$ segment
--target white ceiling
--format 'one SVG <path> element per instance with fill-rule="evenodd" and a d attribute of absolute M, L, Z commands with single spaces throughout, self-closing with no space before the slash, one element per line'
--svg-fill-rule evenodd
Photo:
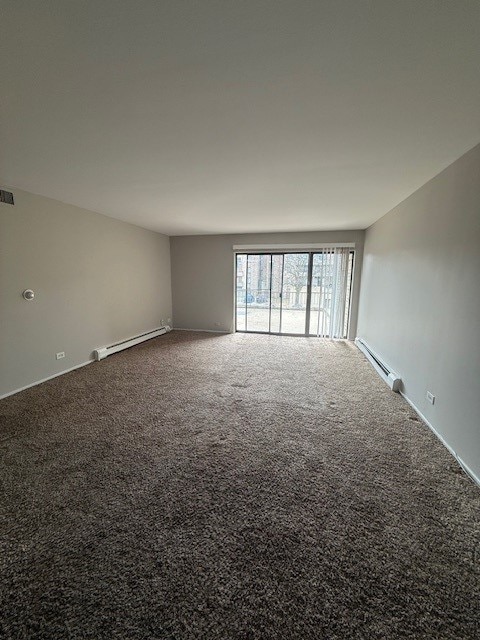
<path fill-rule="evenodd" d="M 480 2 L 476 0 L 195 0 L 1 0 L 1 89 L 0 176 L 1 182 L 170 234 L 339 229 L 366 227 L 480 141 Z"/>

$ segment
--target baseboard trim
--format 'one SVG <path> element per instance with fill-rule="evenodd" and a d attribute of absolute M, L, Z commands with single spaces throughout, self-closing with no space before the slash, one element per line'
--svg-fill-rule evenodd
<path fill-rule="evenodd" d="M 215 330 L 199 329 L 183 328 L 177 327 L 173 327 L 173 329 L 171 330 L 178 331 L 184 331 L 199 332 L 216 333 L 227 334 L 232 333 L 231 331 L 221 330 L 219 329 Z"/>
<path fill-rule="evenodd" d="M 0 400 L 13 395 L 30 388 L 41 384 L 45 382 L 80 368 L 92 363 L 96 360 L 92 359 L 87 361 L 80 364 L 74 366 L 62 371 L 19 388 L 9 392 L 0 396 Z"/>
<path fill-rule="evenodd" d="M 406 401 L 425 424 L 429 428 L 455 459 L 472 481 L 480 487 L 480 479 L 466 463 L 462 459 L 444 438 L 434 427 L 416 406 L 407 396 L 404 392 L 400 390 L 399 393 Z"/>

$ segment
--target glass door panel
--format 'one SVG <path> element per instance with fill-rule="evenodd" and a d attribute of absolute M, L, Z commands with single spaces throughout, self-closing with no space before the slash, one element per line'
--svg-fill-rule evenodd
<path fill-rule="evenodd" d="M 270 294 L 271 272 L 271 254 L 249 254 L 247 257 L 247 275 L 246 298 L 246 331 L 261 332 L 270 332 Z"/>
<path fill-rule="evenodd" d="M 246 331 L 246 301 L 247 295 L 246 286 L 247 264 L 247 254 L 237 254 L 236 259 L 236 308 L 236 331 Z"/>
<path fill-rule="evenodd" d="M 281 333 L 282 307 L 282 294 L 283 272 L 283 254 L 272 254 L 271 291 L 270 331 L 273 333 Z"/>
<path fill-rule="evenodd" d="M 306 334 L 306 329 L 307 300 L 308 294 L 308 281 L 309 261 L 310 255 L 307 253 L 291 253 L 289 254 L 284 254 L 282 296 L 281 332 L 295 334 Z"/>

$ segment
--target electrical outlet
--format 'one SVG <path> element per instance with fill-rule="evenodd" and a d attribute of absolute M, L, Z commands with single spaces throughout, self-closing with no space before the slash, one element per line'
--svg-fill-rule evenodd
<path fill-rule="evenodd" d="M 164 319 L 161 319 L 160 324 L 160 326 L 164 326 L 165 324 L 165 323 Z"/>
<path fill-rule="evenodd" d="M 171 318 L 167 318 L 167 322 L 170 326 L 171 322 Z"/>
<path fill-rule="evenodd" d="M 65 358 L 65 352 L 59 352 L 57 353 L 56 354 L 56 360 L 58 360 L 64 358 Z"/>
<path fill-rule="evenodd" d="M 427 399 L 433 406 L 435 402 L 435 397 L 431 392 L 427 391 L 426 396 Z"/>

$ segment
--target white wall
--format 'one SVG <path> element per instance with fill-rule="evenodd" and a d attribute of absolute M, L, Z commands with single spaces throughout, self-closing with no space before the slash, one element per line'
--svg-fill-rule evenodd
<path fill-rule="evenodd" d="M 0 396 L 89 360 L 94 349 L 158 327 L 161 320 L 172 316 L 169 241 L 168 237 L 111 218 L 16 189 L 11 189 L 15 196 L 15 207 L 0 203 Z M 36 297 L 32 302 L 26 302 L 21 295 L 25 288 L 34 289 Z M 57 362 L 54 354 L 65 351 L 67 357 Z"/>
<path fill-rule="evenodd" d="M 277 244 L 308 244 L 336 242 L 355 242 L 356 251 L 350 329 L 352 338 L 355 337 L 360 279 L 363 251 L 364 231 L 333 231 L 326 232 L 214 235 L 181 236 L 171 237 L 172 285 L 174 324 L 176 328 L 184 328 L 208 330 L 221 330 L 230 332 L 234 330 L 234 260 L 233 245 L 251 244 L 260 245 Z"/>
<path fill-rule="evenodd" d="M 402 377 L 405 394 L 427 419 L 439 434 L 475 474 L 480 476 L 480 144 L 458 160 L 369 228 L 366 235 L 358 327 L 358 335 Z M 433 407 L 426 399 L 427 389 L 437 397 Z"/>

